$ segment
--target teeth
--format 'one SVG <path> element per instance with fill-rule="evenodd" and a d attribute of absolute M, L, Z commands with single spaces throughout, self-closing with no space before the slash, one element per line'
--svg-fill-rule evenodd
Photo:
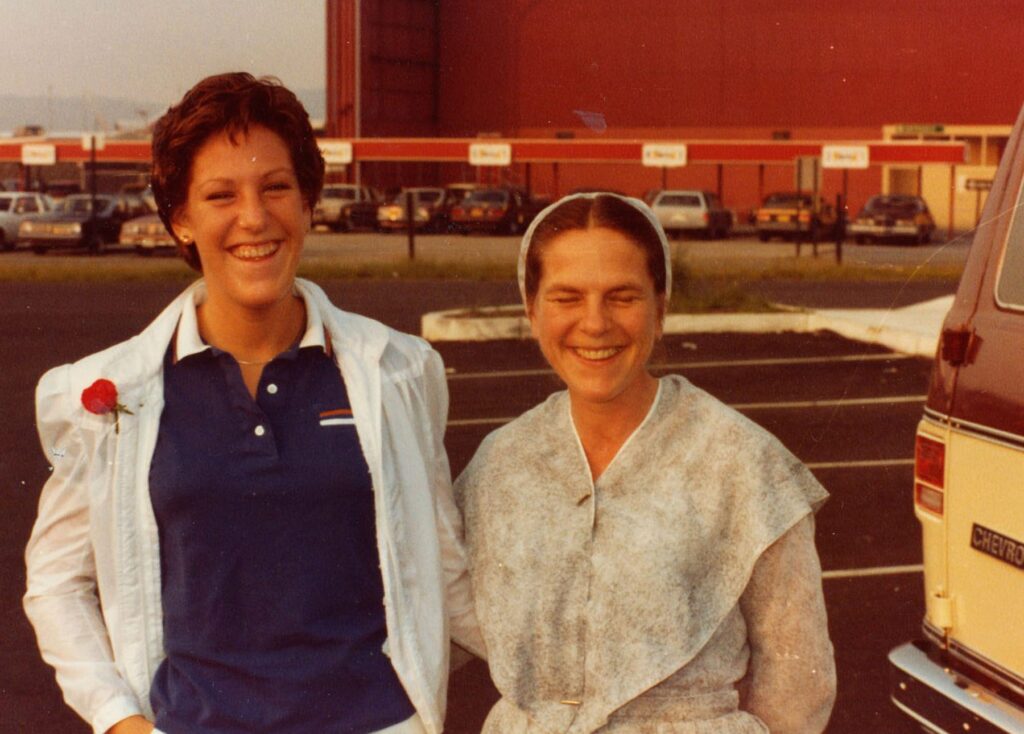
<path fill-rule="evenodd" d="M 255 259 L 265 257 L 270 255 L 277 251 L 279 245 L 274 242 L 269 242 L 265 243 L 240 245 L 232 251 L 235 256 L 244 259 Z"/>
<path fill-rule="evenodd" d="M 591 349 L 577 348 L 575 351 L 582 357 L 586 359 L 597 360 L 606 359 L 613 356 L 621 351 L 621 347 L 609 347 L 611 348 L 599 349 Z"/>

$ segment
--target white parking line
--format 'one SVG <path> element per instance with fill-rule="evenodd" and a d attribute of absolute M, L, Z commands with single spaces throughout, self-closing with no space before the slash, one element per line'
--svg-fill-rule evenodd
<path fill-rule="evenodd" d="M 651 364 L 651 370 L 657 372 L 736 367 L 778 366 L 902 360 L 913 358 L 912 356 L 892 353 L 868 353 L 851 355 L 781 358 L 766 358 L 743 360 L 716 360 L 696 362 L 683 362 Z M 550 368 L 543 368 L 461 373 L 453 368 L 447 368 L 448 380 L 529 377 L 555 374 Z"/>
<path fill-rule="evenodd" d="M 824 580 L 883 576 L 923 572 L 924 567 L 923 564 L 867 568 L 827 571 L 823 571 L 822 576 Z"/>
<path fill-rule="evenodd" d="M 907 459 L 873 460 L 838 461 L 828 462 L 813 462 L 804 464 L 810 469 L 821 469 L 876 468 L 902 466 L 913 466 L 915 462 L 913 458 Z"/>
<path fill-rule="evenodd" d="M 742 403 L 730 403 L 730 407 L 739 410 L 790 409 L 833 407 L 846 407 L 870 405 L 902 404 L 911 403 L 924 403 L 926 395 L 911 395 L 876 398 L 863 398 L 805 401 Z M 511 421 L 515 417 L 498 417 L 493 418 L 457 419 L 447 421 L 449 426 L 454 427 L 488 425 L 502 425 Z"/>
<path fill-rule="evenodd" d="M 874 398 L 831 399 L 826 400 L 765 402 L 743 403 L 731 403 L 730 406 L 737 410 L 790 409 L 828 407 L 839 407 L 909 403 L 924 403 L 927 395 L 906 395 Z"/>

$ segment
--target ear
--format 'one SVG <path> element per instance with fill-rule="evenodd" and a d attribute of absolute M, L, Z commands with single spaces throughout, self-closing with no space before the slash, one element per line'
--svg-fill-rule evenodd
<path fill-rule="evenodd" d="M 666 294 L 663 293 L 656 296 L 657 301 L 656 306 L 657 311 L 656 316 L 657 316 L 655 334 L 656 340 L 660 340 L 663 335 L 664 327 L 664 321 L 666 316 L 668 304 L 668 299 Z"/>
<path fill-rule="evenodd" d="M 531 334 L 534 339 L 539 341 L 539 329 L 534 300 L 526 302 L 526 316 L 529 322 Z"/>
<path fill-rule="evenodd" d="M 181 210 L 180 210 L 171 217 L 171 222 L 173 233 L 178 240 L 190 244 L 193 240 L 191 229 L 187 218 Z"/>

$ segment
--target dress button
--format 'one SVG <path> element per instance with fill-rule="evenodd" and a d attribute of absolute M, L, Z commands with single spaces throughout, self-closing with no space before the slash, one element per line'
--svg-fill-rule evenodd
<path fill-rule="evenodd" d="M 257 437 L 261 437 L 265 435 L 266 431 L 265 427 L 262 425 L 257 425 L 254 430 L 254 432 Z"/>
<path fill-rule="evenodd" d="M 268 393 L 272 395 L 278 393 L 278 386 L 273 383 L 269 383 L 266 389 Z"/>

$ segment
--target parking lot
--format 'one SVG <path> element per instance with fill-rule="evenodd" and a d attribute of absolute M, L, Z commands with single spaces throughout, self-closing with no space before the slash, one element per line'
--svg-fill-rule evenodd
<path fill-rule="evenodd" d="M 878 347 L 820 334 L 695 334 L 668 336 L 656 355 L 659 372 L 678 372 L 771 430 L 812 469 L 833 496 L 818 516 L 818 543 L 826 575 L 825 590 L 839 670 L 839 697 L 829 732 L 912 731 L 886 700 L 885 655 L 891 647 L 914 636 L 922 615 L 919 533 L 910 500 L 914 427 L 921 411 L 930 361 L 889 353 Z M 0 383 L 7 404 L 5 425 L 1 426 L 3 491 L 0 495 L 0 558 L 5 626 L 0 684 L 5 700 L 0 732 L 43 730 L 73 733 L 87 731 L 63 706 L 49 671 L 39 660 L 19 603 L 23 580 L 21 553 L 35 510 L 35 500 L 47 470 L 34 435 L 31 396 L 35 380 L 46 367 L 107 345 L 140 329 L 180 287 L 178 283 L 157 281 L 148 283 L 6 283 L 0 336 L 9 347 Z M 532 342 L 439 342 L 449 373 L 451 408 L 447 443 L 454 473 L 460 471 L 485 433 L 543 399 L 558 386 Z M 337 281 L 324 284 L 336 302 L 406 330 L 416 330 L 420 312 L 486 303 L 509 303 L 515 299 L 514 283 Z M 495 694 L 482 663 L 472 662 L 453 676 L 448 730 L 475 734 Z M 898 283 L 874 298 L 889 303 Z"/>

